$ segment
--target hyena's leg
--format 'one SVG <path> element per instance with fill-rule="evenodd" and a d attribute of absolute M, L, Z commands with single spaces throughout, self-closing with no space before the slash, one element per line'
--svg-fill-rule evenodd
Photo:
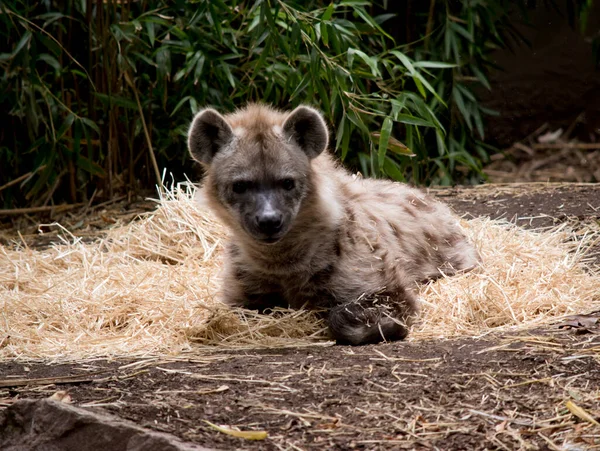
<path fill-rule="evenodd" d="M 282 294 L 280 288 L 276 285 L 268 282 L 235 265 L 227 266 L 222 276 L 223 277 L 222 290 L 222 298 L 223 302 L 230 306 L 239 307 L 255 310 L 262 312 L 277 307 L 288 308 L 288 303 Z"/>
<path fill-rule="evenodd" d="M 481 262 L 481 258 L 476 248 L 470 243 L 465 235 L 458 229 L 454 230 L 450 229 L 446 234 L 442 233 L 438 236 L 432 233 L 426 234 L 429 248 L 424 254 L 429 255 L 430 259 L 426 264 L 413 268 L 413 277 L 418 281 L 422 283 L 433 281 L 445 276 L 452 276 L 472 271 L 478 267 Z"/>
<path fill-rule="evenodd" d="M 333 336 L 339 344 L 360 345 L 385 341 L 392 341 L 404 339 L 408 333 L 408 327 L 417 311 L 415 294 L 402 288 L 398 288 L 336 306 L 331 309 L 328 316 L 328 325 Z"/>
<path fill-rule="evenodd" d="M 288 302 L 278 293 L 246 293 L 243 298 L 238 298 L 234 304 L 230 303 L 228 305 L 235 305 L 252 310 L 256 310 L 262 313 L 264 313 L 277 307 L 288 308 Z"/>

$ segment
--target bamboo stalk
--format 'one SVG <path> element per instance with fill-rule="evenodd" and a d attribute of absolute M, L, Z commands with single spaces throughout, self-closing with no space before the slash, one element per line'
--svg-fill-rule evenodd
<path fill-rule="evenodd" d="M 89 376 L 103 374 L 109 372 L 105 370 L 86 374 L 86 375 L 52 377 L 29 379 L 10 379 L 0 380 L 0 387 L 5 388 L 32 385 L 68 384 L 92 382 L 95 380 Z"/>
<path fill-rule="evenodd" d="M 125 73 L 125 79 L 132 89 L 134 94 L 139 111 L 140 116 L 143 128 L 149 151 L 149 156 L 152 164 L 159 189 L 162 191 L 163 188 L 160 173 L 156 159 L 148 129 L 143 112 L 137 89 L 134 83 L 130 78 L 128 73 Z"/>
<path fill-rule="evenodd" d="M 424 44 L 425 51 L 429 50 L 429 43 L 430 39 L 433 29 L 434 18 L 435 8 L 435 0 L 430 0 L 430 5 L 426 29 Z"/>
<path fill-rule="evenodd" d="M 85 205 L 85 203 L 78 203 L 74 204 L 67 204 L 52 206 L 32 207 L 12 209 L 8 209 L 0 210 L 0 216 L 11 216 L 45 212 L 52 211 L 54 212 L 65 211 L 80 207 Z"/>
<path fill-rule="evenodd" d="M 1 186 L 0 187 L 0 191 L 1 191 L 21 182 L 21 181 L 25 180 L 31 176 L 44 169 L 45 169 L 46 165 L 42 165 L 33 171 L 27 173 Z"/>
<path fill-rule="evenodd" d="M 536 149 L 564 149 L 568 148 L 570 149 L 574 148 L 576 149 L 593 150 L 600 149 L 600 143 L 582 143 L 570 142 L 568 143 L 537 143 L 530 146 Z"/>
<path fill-rule="evenodd" d="M 66 173 L 67 175 L 68 169 L 66 168 L 60 172 L 51 188 L 48 192 L 46 196 L 46 198 L 42 206 L 46 206 L 50 201 L 51 200 L 54 193 L 60 184 L 62 178 Z"/>

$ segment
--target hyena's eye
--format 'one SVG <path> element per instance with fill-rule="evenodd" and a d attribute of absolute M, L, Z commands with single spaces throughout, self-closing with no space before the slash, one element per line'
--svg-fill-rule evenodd
<path fill-rule="evenodd" d="M 233 191 L 237 194 L 242 194 L 246 192 L 249 188 L 250 186 L 250 182 L 246 181 L 238 181 L 233 183 L 232 187 Z"/>
<path fill-rule="evenodd" d="M 290 178 L 282 180 L 281 184 L 284 189 L 289 191 L 295 188 L 295 181 L 292 179 L 288 179 Z"/>

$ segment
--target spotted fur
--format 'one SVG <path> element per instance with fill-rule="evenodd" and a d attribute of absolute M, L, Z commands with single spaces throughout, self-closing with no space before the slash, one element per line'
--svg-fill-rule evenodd
<path fill-rule="evenodd" d="M 462 232 L 455 217 L 447 206 L 404 184 L 354 177 L 338 165 L 325 150 L 328 144 L 328 131 L 320 113 L 304 105 L 289 113 L 277 111 L 264 105 L 251 105 L 240 111 L 223 116 L 211 109 L 200 112 L 193 121 L 189 134 L 190 155 L 205 165 L 206 175 L 202 192 L 207 203 L 233 232 L 226 253 L 222 291 L 223 300 L 230 305 L 261 309 L 279 306 L 325 308 L 331 333 L 341 343 L 360 344 L 405 338 L 407 326 L 417 312 L 416 289 L 418 283 L 472 269 L 478 264 L 479 256 Z M 273 230 L 265 229 L 260 221 L 264 215 L 274 215 L 282 223 Z M 246 189 L 240 194 L 240 179 Z M 289 180 L 293 180 L 293 189 L 289 190 Z"/>

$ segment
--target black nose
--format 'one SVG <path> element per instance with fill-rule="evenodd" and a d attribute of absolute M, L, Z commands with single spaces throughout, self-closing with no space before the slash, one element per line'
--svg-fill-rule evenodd
<path fill-rule="evenodd" d="M 281 214 L 273 212 L 268 214 L 257 215 L 255 219 L 259 230 L 264 234 L 269 236 L 274 235 L 280 231 L 282 227 L 283 223 L 283 219 Z"/>

